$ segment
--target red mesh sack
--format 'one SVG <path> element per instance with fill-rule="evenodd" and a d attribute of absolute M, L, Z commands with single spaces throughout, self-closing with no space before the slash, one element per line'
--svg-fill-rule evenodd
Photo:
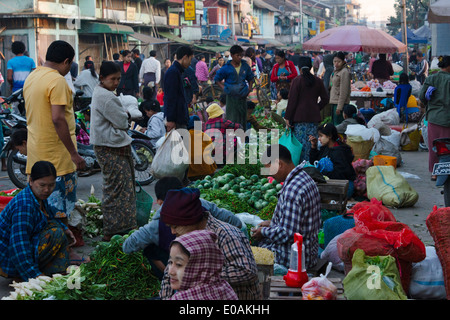
<path fill-rule="evenodd" d="M 422 261 L 426 256 L 425 245 L 407 225 L 396 221 L 380 221 L 375 218 L 373 212 L 364 207 L 354 213 L 355 227 L 344 232 L 339 238 L 337 242 L 337 248 L 339 256 L 344 263 L 345 271 L 346 275 L 351 269 L 354 250 L 361 249 L 369 256 L 379 256 L 391 255 L 396 259 L 403 287 L 406 293 L 408 292 L 411 275 L 412 263 Z"/>
<path fill-rule="evenodd" d="M 370 201 L 366 201 L 360 202 L 354 205 L 348 212 L 354 214 L 360 210 L 364 210 L 369 211 L 374 219 L 381 221 L 397 221 L 392 213 L 387 207 L 383 206 L 381 201 L 377 200 L 376 198 L 372 198 Z"/>
<path fill-rule="evenodd" d="M 444 281 L 448 301 L 450 298 L 450 208 L 448 207 L 438 209 L 435 205 L 432 212 L 428 216 L 426 220 L 426 224 L 429 231 L 435 243 L 436 253 L 441 263 L 444 275 Z"/>

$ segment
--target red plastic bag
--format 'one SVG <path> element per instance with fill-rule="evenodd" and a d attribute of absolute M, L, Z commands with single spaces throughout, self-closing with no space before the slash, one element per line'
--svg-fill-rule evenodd
<path fill-rule="evenodd" d="M 302 300 L 336 300 L 337 294 L 337 289 L 335 285 L 331 281 L 326 278 L 331 269 L 333 263 L 329 262 L 325 275 L 320 275 L 319 277 L 315 277 L 310 280 L 303 285 L 301 289 L 302 293 Z"/>
<path fill-rule="evenodd" d="M 436 253 L 441 263 L 443 271 L 444 277 L 444 282 L 446 290 L 447 297 L 448 301 L 450 298 L 450 208 L 448 207 L 438 209 L 434 206 L 433 210 L 428 216 L 426 220 L 426 224 L 431 235 L 435 243 Z"/>
<path fill-rule="evenodd" d="M 0 212 L 4 209 L 9 202 L 15 197 L 13 196 L 0 196 Z M 7 194 L 12 192 L 18 189 L 16 189 L 15 187 L 15 189 L 7 190 L 0 191 L 1 192 L 3 192 Z"/>

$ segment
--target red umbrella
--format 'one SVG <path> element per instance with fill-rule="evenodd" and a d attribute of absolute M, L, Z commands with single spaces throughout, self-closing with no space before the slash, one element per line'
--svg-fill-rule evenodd
<path fill-rule="evenodd" d="M 405 44 L 399 41 L 385 32 L 381 30 L 369 28 L 365 26 L 351 25 L 347 25 L 326 30 L 313 38 L 303 43 L 303 50 L 318 51 L 322 49 L 332 51 L 336 51 L 359 52 L 359 51 L 375 53 L 386 53 L 405 52 L 406 48 Z"/>

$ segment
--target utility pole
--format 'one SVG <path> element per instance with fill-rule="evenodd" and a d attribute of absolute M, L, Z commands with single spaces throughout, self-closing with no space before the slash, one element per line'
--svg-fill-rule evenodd
<path fill-rule="evenodd" d="M 406 0 L 402 0 L 402 6 L 401 4 L 402 14 L 402 39 L 404 44 L 405 42 L 406 46 L 406 50 L 403 62 L 403 71 L 407 74 L 409 74 L 409 59 L 408 54 L 409 56 L 408 49 L 407 33 L 406 16 Z"/>
<path fill-rule="evenodd" d="M 299 3 L 300 8 L 299 13 L 300 13 L 299 18 L 299 25 L 300 31 L 299 29 L 300 39 L 300 43 L 302 46 L 304 37 L 303 32 L 303 13 L 302 4 L 302 0 L 300 0 Z"/>
<path fill-rule="evenodd" d="M 234 45 L 235 41 L 235 30 L 234 13 L 234 1 L 232 0 L 230 1 L 231 11 L 231 21 L 232 27 L 231 25 L 232 33 L 232 42 Z"/>

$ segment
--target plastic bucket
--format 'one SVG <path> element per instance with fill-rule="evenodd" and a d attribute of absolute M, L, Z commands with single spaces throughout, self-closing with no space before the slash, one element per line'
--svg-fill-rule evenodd
<path fill-rule="evenodd" d="M 381 155 L 377 155 L 373 157 L 373 162 L 375 166 L 385 166 L 390 165 L 394 167 L 395 169 L 397 166 L 397 158 L 392 156 Z"/>

